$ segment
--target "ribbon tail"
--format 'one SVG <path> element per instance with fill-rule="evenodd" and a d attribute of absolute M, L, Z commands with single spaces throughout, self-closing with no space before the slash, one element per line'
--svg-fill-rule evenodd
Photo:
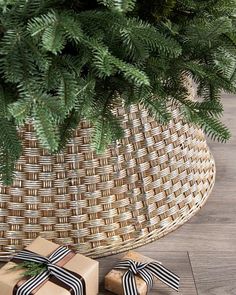
<path fill-rule="evenodd" d="M 162 265 L 156 262 L 150 262 L 146 267 L 147 270 L 149 271 L 157 278 L 165 284 L 167 285 L 176 291 L 179 291 L 179 286 L 180 280 L 179 276 L 178 276 L 166 268 Z"/>
<path fill-rule="evenodd" d="M 145 282 L 147 286 L 148 290 L 148 293 L 149 291 L 153 286 L 153 277 L 152 273 L 147 270 L 144 268 L 140 270 L 139 269 L 139 274 L 141 277 Z"/>
<path fill-rule="evenodd" d="M 124 295 L 138 295 L 136 283 L 135 279 L 135 275 L 132 272 L 128 271 L 124 274 L 124 275 L 122 279 L 123 281 L 123 285 Z"/>

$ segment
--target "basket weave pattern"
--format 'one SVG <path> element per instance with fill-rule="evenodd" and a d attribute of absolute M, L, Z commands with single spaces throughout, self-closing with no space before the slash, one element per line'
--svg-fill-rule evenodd
<path fill-rule="evenodd" d="M 165 126 L 158 124 L 141 106 L 133 105 L 127 110 L 121 107 L 117 109 L 117 115 L 122 116 L 125 135 L 121 142 L 110 146 L 103 155 L 97 155 L 92 150 L 90 144 L 92 128 L 87 121 L 83 121 L 63 153 L 52 156 L 44 149 L 40 147 L 30 123 L 19 132 L 23 142 L 23 154 L 16 166 L 15 171 L 16 175 L 12 187 L 0 186 L 0 259 L 7 259 L 16 251 L 20 250 L 39 235 L 58 243 L 71 246 L 76 250 L 92 257 L 98 257 L 118 252 L 142 245 L 158 238 L 175 229 L 186 221 L 204 204 L 214 184 L 215 170 L 214 160 L 207 145 L 202 131 L 182 121 L 177 110 L 173 110 L 173 120 Z"/>

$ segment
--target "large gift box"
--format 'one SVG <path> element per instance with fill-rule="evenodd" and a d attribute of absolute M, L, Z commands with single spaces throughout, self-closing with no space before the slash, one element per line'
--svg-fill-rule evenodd
<path fill-rule="evenodd" d="M 19 295 L 24 294 L 49 295 L 68 295 L 72 294 L 77 295 L 98 295 L 98 262 L 80 254 L 76 254 L 65 247 L 61 247 L 54 243 L 39 237 L 32 243 L 25 250 L 14 256 L 13 260 L 3 266 L 0 270 L 0 295 L 10 295 L 15 294 Z M 15 268 L 16 265 L 24 261 L 24 257 L 27 259 L 36 259 L 31 261 L 45 260 L 48 263 L 47 268 L 48 273 L 38 275 L 38 282 L 36 276 L 31 278 L 22 278 L 23 269 L 19 269 Z M 26 286 L 30 291 L 33 287 L 32 293 L 27 293 Z M 18 292 L 22 289 L 22 293 Z"/>
<path fill-rule="evenodd" d="M 105 289 L 114 293 L 118 295 L 146 295 L 151 288 L 155 278 L 159 279 L 161 281 L 173 289 L 178 291 L 179 285 L 179 277 L 163 266 L 161 262 L 159 262 L 135 252 L 131 251 L 126 254 L 118 264 L 106 275 L 105 280 Z"/>

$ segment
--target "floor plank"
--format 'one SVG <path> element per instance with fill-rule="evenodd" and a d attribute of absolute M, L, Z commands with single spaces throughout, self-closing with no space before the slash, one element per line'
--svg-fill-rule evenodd
<path fill-rule="evenodd" d="M 184 225 L 179 229 L 165 237 L 151 244 L 146 245 L 141 248 L 144 251 L 154 251 L 156 248 L 159 251 L 224 251 L 235 251 L 236 246 L 236 228 L 235 224 L 206 224 L 196 223 L 196 225 L 193 221 Z M 197 216 L 193 217 L 197 219 Z"/>
<path fill-rule="evenodd" d="M 215 200 L 209 200 L 206 206 L 201 210 L 199 212 L 196 217 L 191 220 L 191 224 L 213 224 L 211 225 L 218 224 L 225 225 L 225 226 L 229 224 L 236 224 L 236 219 L 235 204 L 236 202 L 235 197 L 235 193 L 231 192 L 233 193 L 228 193 L 227 196 L 224 194 L 216 200 L 216 198 L 213 199 Z"/>
<path fill-rule="evenodd" d="M 194 252 L 190 253 L 190 257 L 195 279 L 198 291 L 198 295 L 236 295 L 236 252 L 229 253 L 222 251 L 220 252 L 206 252 L 208 253 L 200 252 Z"/>

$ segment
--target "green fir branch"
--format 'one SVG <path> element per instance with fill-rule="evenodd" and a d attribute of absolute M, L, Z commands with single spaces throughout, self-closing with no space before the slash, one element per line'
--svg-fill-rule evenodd
<path fill-rule="evenodd" d="M 33 277 L 38 275 L 47 270 L 47 268 L 45 264 L 28 261 L 24 261 L 24 262 L 17 264 L 11 268 L 9 269 L 12 271 L 18 270 L 22 270 L 23 271 L 21 275 L 24 278 Z"/>
<path fill-rule="evenodd" d="M 35 104 L 33 110 L 33 116 L 34 120 L 33 123 L 35 128 L 36 134 L 42 146 L 52 152 L 56 152 L 57 151 L 59 146 L 59 142 L 58 127 L 55 119 L 53 115 L 48 108 L 42 105 L 38 104 Z"/>
<path fill-rule="evenodd" d="M 117 100 L 128 108 L 132 103 L 143 104 L 150 114 L 161 122 L 166 123 L 171 117 L 169 104 L 181 108 L 182 114 L 189 122 L 201 127 L 211 137 L 224 141 L 229 138 L 229 132 L 219 120 L 223 113 L 221 97 L 222 92 L 236 93 L 236 0 L 199 1 L 191 0 L 136 0 L 63 1 L 51 0 L 40 1 L 6 0 L 0 2 L 0 118 L 1 122 L 0 139 L 0 179 L 9 184 L 13 176 L 14 166 L 21 153 L 21 147 L 16 128 L 30 120 L 33 122 L 36 134 L 42 146 L 53 152 L 60 151 L 73 134 L 74 130 L 83 118 L 94 124 L 93 147 L 100 152 L 105 150 L 107 145 L 123 136 L 122 128 L 113 111 Z M 195 82 L 198 95 L 202 97 L 196 101 L 191 101 L 186 87 L 186 76 Z"/>

